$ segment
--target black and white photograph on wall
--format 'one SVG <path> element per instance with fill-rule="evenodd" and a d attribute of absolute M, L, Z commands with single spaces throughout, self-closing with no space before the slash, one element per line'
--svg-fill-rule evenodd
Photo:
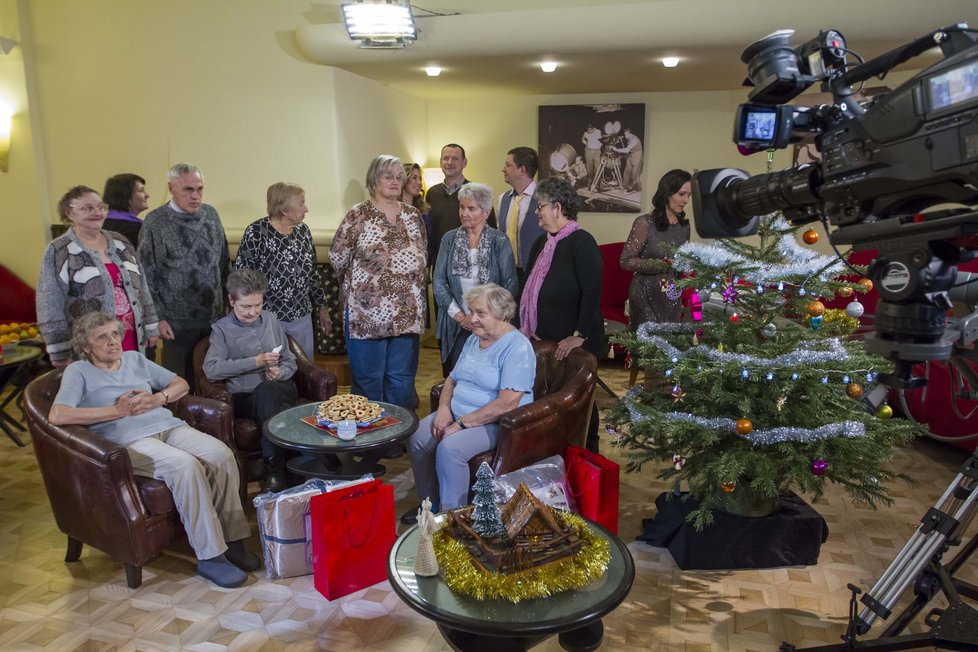
<path fill-rule="evenodd" d="M 574 186 L 581 200 L 579 210 L 583 212 L 606 212 L 639 213 L 643 204 L 643 181 L 645 126 L 645 104 L 584 104 L 584 105 L 539 106 L 539 149 L 540 165 L 539 178 L 558 175 L 563 176 Z"/>

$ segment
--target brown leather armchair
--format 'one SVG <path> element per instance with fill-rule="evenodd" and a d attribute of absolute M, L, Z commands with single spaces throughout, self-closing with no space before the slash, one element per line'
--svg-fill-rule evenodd
<path fill-rule="evenodd" d="M 260 480 L 264 473 L 261 445 L 261 433 L 257 423 L 252 419 L 234 417 L 231 394 L 224 381 L 210 381 L 203 372 L 203 364 L 210 342 L 206 337 L 196 345 L 193 355 L 193 368 L 197 394 L 221 401 L 229 406 L 232 411 L 233 431 L 233 440 L 231 447 L 235 453 L 242 481 L 241 494 L 243 504 L 247 501 L 247 482 Z M 297 360 L 297 370 L 292 379 L 300 400 L 315 402 L 325 401 L 336 394 L 337 384 L 335 375 L 316 366 L 303 352 L 293 339 L 289 337 L 289 345 Z"/>
<path fill-rule="evenodd" d="M 24 393 L 24 409 L 37 461 L 59 530 L 67 535 L 66 562 L 78 561 L 85 543 L 124 562 L 128 587 L 139 588 L 142 578 L 142 567 L 178 538 L 184 536 L 184 531 L 170 491 L 162 481 L 134 475 L 129 455 L 123 446 L 113 443 L 83 426 L 55 426 L 49 423 L 47 417 L 60 385 L 62 370 L 57 369 L 37 378 L 28 385 Z M 172 407 L 174 414 L 195 428 L 232 445 L 230 409 L 224 403 L 194 396 L 185 396 Z"/>
<path fill-rule="evenodd" d="M 571 444 L 584 447 L 597 377 L 597 361 L 593 354 L 581 348 L 575 349 L 562 362 L 555 358 L 557 342 L 535 340 L 532 344 L 536 355 L 536 375 L 534 385 L 534 401 L 504 414 L 499 420 L 500 430 L 497 448 L 474 456 L 470 461 L 470 468 L 473 478 L 482 461 L 488 462 L 497 476 L 519 469 L 554 455 L 562 455 L 567 445 Z M 431 389 L 431 409 L 433 413 L 438 407 L 442 386 L 438 384 Z"/>

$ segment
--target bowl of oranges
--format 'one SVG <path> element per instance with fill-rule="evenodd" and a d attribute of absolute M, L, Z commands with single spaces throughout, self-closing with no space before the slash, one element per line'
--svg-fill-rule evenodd
<path fill-rule="evenodd" d="M 39 337 L 39 332 L 35 324 L 13 322 L 11 323 L 0 324 L 0 344 L 9 350 L 10 347 L 16 346 L 19 341 L 34 340 Z"/>

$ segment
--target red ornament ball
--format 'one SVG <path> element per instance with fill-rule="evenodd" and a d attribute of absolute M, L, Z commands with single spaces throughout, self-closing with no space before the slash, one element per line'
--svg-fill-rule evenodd
<path fill-rule="evenodd" d="M 860 384 L 852 382 L 846 385 L 846 392 L 849 397 L 855 399 L 860 399 L 863 394 L 863 388 Z"/>
<path fill-rule="evenodd" d="M 822 302 L 817 300 L 814 300 L 807 304 L 806 309 L 807 314 L 812 317 L 816 317 L 824 315 L 825 311 L 825 306 Z"/>
<path fill-rule="evenodd" d="M 750 420 L 745 418 L 741 418 L 736 422 L 735 427 L 736 432 L 741 435 L 747 435 L 753 431 L 753 425 Z"/>
<path fill-rule="evenodd" d="M 819 234 L 814 228 L 810 228 L 804 233 L 802 237 L 804 242 L 809 245 L 812 245 L 818 242 L 819 238 Z"/>
<path fill-rule="evenodd" d="M 811 471 L 815 476 L 820 477 L 824 477 L 827 472 L 827 463 L 823 458 L 818 458 L 812 462 L 811 467 Z"/>
<path fill-rule="evenodd" d="M 720 484 L 720 489 L 726 493 L 731 493 L 736 489 L 736 484 L 732 482 L 724 482 Z"/>

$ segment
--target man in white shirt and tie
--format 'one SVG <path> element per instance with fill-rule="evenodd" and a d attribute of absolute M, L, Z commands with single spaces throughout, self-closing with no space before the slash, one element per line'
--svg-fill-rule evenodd
<path fill-rule="evenodd" d="M 517 275 L 521 289 L 528 271 L 524 266 L 528 259 L 532 243 L 545 232 L 540 228 L 536 213 L 537 203 L 533 196 L 535 189 L 534 177 L 539 167 L 537 152 L 529 147 L 515 147 L 507 153 L 506 161 L 502 170 L 505 182 L 511 186 L 513 190 L 504 192 L 499 198 L 499 230 L 506 234 L 512 246 L 516 260 Z"/>

